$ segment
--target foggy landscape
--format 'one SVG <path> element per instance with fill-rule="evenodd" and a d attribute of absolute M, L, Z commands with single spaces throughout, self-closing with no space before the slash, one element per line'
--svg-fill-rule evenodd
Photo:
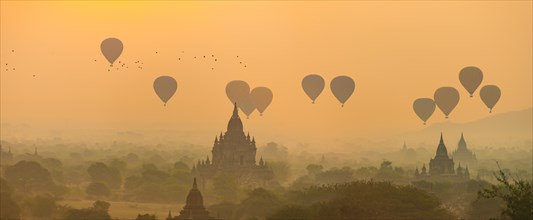
<path fill-rule="evenodd" d="M 72 220 L 289 219 L 533 219 L 533 25 L 532 2 L 240 2 L 65 1 L 0 1 L 0 220 Z"/>

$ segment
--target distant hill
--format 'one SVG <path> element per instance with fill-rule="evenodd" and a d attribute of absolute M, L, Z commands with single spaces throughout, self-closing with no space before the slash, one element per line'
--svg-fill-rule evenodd
<path fill-rule="evenodd" d="M 433 124 L 422 130 L 406 133 L 404 137 L 414 141 L 434 143 L 432 142 L 437 142 L 441 131 L 443 132 L 445 143 L 448 142 L 455 144 L 459 140 L 461 132 L 464 132 L 467 142 L 475 143 L 474 145 L 494 146 L 495 145 L 510 145 L 508 144 L 523 146 L 527 144 L 531 144 L 531 140 L 533 135 L 533 108 L 529 108 L 524 110 L 495 114 L 485 118 L 465 123 L 456 123 L 446 122 Z"/>

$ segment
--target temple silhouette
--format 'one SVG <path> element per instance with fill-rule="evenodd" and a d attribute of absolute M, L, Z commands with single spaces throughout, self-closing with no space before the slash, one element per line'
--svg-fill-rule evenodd
<path fill-rule="evenodd" d="M 205 208 L 203 202 L 203 198 L 200 191 L 198 189 L 197 185 L 196 178 L 194 178 L 193 185 L 186 199 L 186 203 L 178 216 L 173 217 L 170 210 L 166 219 L 167 220 L 177 220 L 188 219 L 207 220 L 211 220 L 215 218 L 210 217 L 208 212 Z"/>
<path fill-rule="evenodd" d="M 13 160 L 13 153 L 11 151 L 11 146 L 6 153 L 2 147 L 1 143 L 0 145 L 0 167 L 3 166 L 7 166 L 11 164 Z"/>
<path fill-rule="evenodd" d="M 440 141 L 434 158 L 430 160 L 429 167 L 429 175 L 433 175 L 454 174 L 454 163 L 453 159 L 448 156 L 447 148 L 446 147 L 443 141 L 442 132 L 441 134 Z"/>
<path fill-rule="evenodd" d="M 461 137 L 458 143 L 458 147 L 457 148 L 452 154 L 455 161 L 462 163 L 466 165 L 472 165 L 476 163 L 477 161 L 475 153 L 468 149 L 466 141 L 465 141 L 463 133 L 461 133 Z"/>
<path fill-rule="evenodd" d="M 453 158 L 448 155 L 448 151 L 444 143 L 442 132 L 441 134 L 439 144 L 438 144 L 435 157 L 430 159 L 429 166 L 429 171 L 427 173 L 425 163 L 422 168 L 422 172 L 419 172 L 418 167 L 416 168 L 415 173 L 415 177 L 427 177 L 440 178 L 465 179 L 469 179 L 469 175 L 468 165 L 464 168 L 459 164 L 456 169 L 455 164 Z"/>
<path fill-rule="evenodd" d="M 235 176 L 240 184 L 256 187 L 266 185 L 268 181 L 274 180 L 274 176 L 272 170 L 268 167 L 267 162 L 260 158 L 259 163 L 256 163 L 256 145 L 255 138 L 250 136 L 250 134 L 245 135 L 243 128 L 243 124 L 239 116 L 237 104 L 235 103 L 232 115 L 228 123 L 226 132 L 215 137 L 214 144 L 212 150 L 212 161 L 207 156 L 206 160 L 199 160 L 197 164 L 192 166 L 192 174 L 198 176 L 200 184 L 204 188 L 209 180 L 219 174 L 224 173 L 230 174 Z"/>

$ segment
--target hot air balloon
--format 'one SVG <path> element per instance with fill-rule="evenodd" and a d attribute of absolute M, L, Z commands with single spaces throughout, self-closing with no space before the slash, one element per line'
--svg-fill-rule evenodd
<path fill-rule="evenodd" d="M 166 106 L 166 104 L 169 100 L 175 93 L 177 89 L 177 81 L 173 78 L 169 76 L 161 76 L 157 78 L 156 78 L 153 83 L 154 89 L 159 98 L 164 102 L 164 106 Z"/>
<path fill-rule="evenodd" d="M 442 87 L 438 89 L 437 89 L 434 94 L 434 100 L 436 104 L 443 113 L 445 114 L 446 118 L 448 118 L 448 116 L 458 104 L 460 97 L 459 93 L 455 88 L 451 87 Z"/>
<path fill-rule="evenodd" d="M 480 96 L 485 105 L 490 109 L 488 113 L 491 113 L 493 108 L 497 103 L 499 100 L 501 96 L 501 91 L 498 86 L 494 85 L 485 85 L 480 91 Z"/>
<path fill-rule="evenodd" d="M 330 88 L 335 97 L 341 102 L 343 108 L 345 102 L 348 100 L 353 93 L 355 88 L 355 83 L 352 78 L 351 78 L 347 76 L 337 76 L 332 80 L 330 84 Z"/>
<path fill-rule="evenodd" d="M 123 45 L 121 41 L 119 39 L 115 38 L 108 38 L 103 41 L 102 41 L 100 46 L 102 54 L 103 54 L 106 59 L 107 59 L 111 66 L 121 54 L 123 50 Z"/>
<path fill-rule="evenodd" d="M 226 94 L 232 104 L 235 103 L 240 104 L 238 103 L 244 102 L 244 98 L 245 99 L 249 96 L 250 92 L 250 88 L 248 84 L 244 81 L 240 80 L 233 80 L 226 85 Z"/>
<path fill-rule="evenodd" d="M 473 94 L 477 88 L 478 88 L 481 83 L 483 79 L 483 75 L 482 71 L 478 68 L 473 66 L 469 66 L 462 69 L 459 74 L 459 79 L 464 88 L 469 92 L 471 98 L 472 96 L 473 98 Z"/>
<path fill-rule="evenodd" d="M 310 74 L 305 77 L 302 81 L 302 87 L 304 91 L 307 95 L 312 101 L 313 105 L 314 104 L 316 99 L 320 95 L 323 90 L 325 86 L 325 80 L 319 75 L 314 74 Z"/>
<path fill-rule="evenodd" d="M 256 107 L 254 105 L 250 96 L 249 96 L 245 98 L 239 103 L 237 103 L 237 105 L 243 112 L 247 117 L 247 120 L 251 114 L 252 114 Z"/>
<path fill-rule="evenodd" d="M 429 98 L 420 98 L 415 100 L 413 104 L 413 108 L 417 116 L 423 121 L 425 126 L 427 120 L 431 117 L 434 112 L 436 107 L 434 102 L 433 99 Z"/>
<path fill-rule="evenodd" d="M 259 111 L 261 116 L 262 116 L 262 114 L 272 101 L 273 97 L 273 93 L 272 92 L 269 88 L 265 87 L 258 87 L 253 89 L 250 93 L 250 97 L 252 102 L 257 110 Z"/>
<path fill-rule="evenodd" d="M 226 87 L 226 93 L 229 99 L 232 103 L 237 103 L 237 106 L 249 117 L 250 114 L 255 110 L 255 106 L 252 101 L 250 97 L 250 88 L 248 84 L 244 81 L 239 80 L 236 80 L 229 82 Z"/>

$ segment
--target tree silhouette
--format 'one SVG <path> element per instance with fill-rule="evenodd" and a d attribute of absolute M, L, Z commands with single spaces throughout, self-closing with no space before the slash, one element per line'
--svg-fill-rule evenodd
<path fill-rule="evenodd" d="M 107 197 L 111 195 L 111 192 L 109 188 L 106 184 L 99 182 L 93 182 L 88 185 L 86 189 L 86 193 L 91 197 Z"/>
<path fill-rule="evenodd" d="M 270 216 L 266 219 L 455 219 L 453 215 L 443 208 L 441 203 L 437 197 L 417 188 L 413 186 L 400 186 L 387 182 L 357 181 L 348 183 L 331 185 L 315 186 L 299 191 L 296 191 L 289 194 L 290 201 L 289 202 L 290 206 L 286 206 Z"/>
<path fill-rule="evenodd" d="M 148 214 L 142 214 L 144 215 L 139 214 L 138 215 L 135 220 L 156 220 L 156 217 L 153 213 L 152 215 Z"/>
<path fill-rule="evenodd" d="M 11 196 L 12 190 L 11 188 L 3 178 L 0 178 L 0 219 L 3 220 L 16 220 L 20 219 L 20 208 L 18 204 L 13 200 Z"/>
<path fill-rule="evenodd" d="M 62 187 L 55 184 L 53 180 L 49 171 L 41 166 L 39 163 L 32 161 L 21 161 L 16 164 L 12 166 L 6 168 L 5 175 L 6 179 L 10 184 L 10 185 L 24 193 L 41 192 L 49 192 L 58 195 L 65 193 L 66 189 Z"/>
<path fill-rule="evenodd" d="M 117 189 L 121 186 L 122 182 L 122 181 L 119 170 L 113 167 L 110 167 L 103 163 L 99 162 L 93 164 L 88 168 L 88 172 L 93 182 L 99 182 L 104 183 L 108 186 L 113 189 Z"/>
<path fill-rule="evenodd" d="M 262 188 L 257 188 L 249 193 L 245 199 L 241 201 L 238 212 L 238 217 L 247 219 L 254 218 L 260 218 L 262 219 L 282 207 L 283 203 L 280 198 L 273 193 L 269 191 Z"/>
<path fill-rule="evenodd" d="M 310 175 L 315 175 L 322 172 L 323 168 L 323 166 L 321 165 L 313 164 L 309 164 L 306 168 L 306 169 Z"/>
<path fill-rule="evenodd" d="M 26 199 L 24 203 L 25 208 L 30 211 L 32 217 L 37 218 L 48 218 L 48 219 L 52 218 L 54 214 L 56 214 L 58 210 L 58 206 L 56 200 L 58 200 L 51 195 L 49 194 L 43 194 L 39 195 L 34 196 L 36 197 Z"/>
<path fill-rule="evenodd" d="M 533 189 L 531 184 L 525 180 L 517 180 L 509 174 L 507 174 L 502 170 L 498 163 L 499 171 L 494 175 L 499 184 L 497 185 L 492 184 L 490 188 L 481 190 L 477 193 L 480 197 L 489 198 L 502 198 L 506 203 L 506 207 L 501 213 L 513 219 L 533 219 Z"/>
<path fill-rule="evenodd" d="M 108 212 L 110 205 L 109 203 L 102 201 L 96 201 L 93 203 L 93 207 L 81 209 L 72 209 L 67 210 L 63 219 L 66 220 L 111 220 L 111 216 L 108 213 Z"/>

